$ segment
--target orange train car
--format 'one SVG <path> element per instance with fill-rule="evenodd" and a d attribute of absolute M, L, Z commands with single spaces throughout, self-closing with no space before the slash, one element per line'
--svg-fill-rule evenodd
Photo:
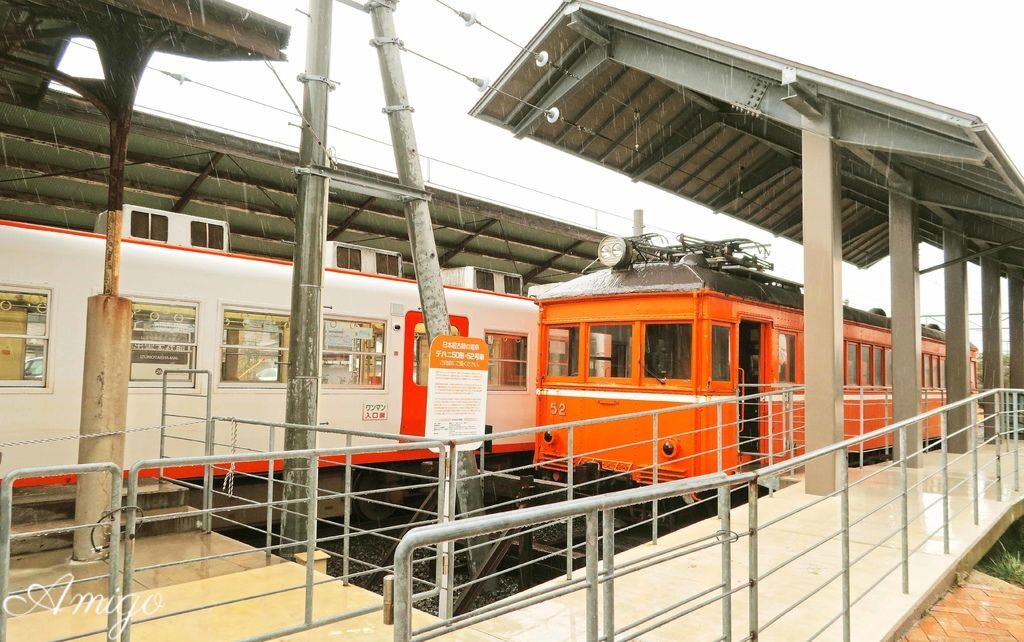
<path fill-rule="evenodd" d="M 801 286 L 743 266 L 690 254 L 683 260 L 647 262 L 591 273 L 535 293 L 540 305 L 541 334 L 538 376 L 538 425 L 549 425 L 671 407 L 796 386 L 803 383 L 803 319 Z M 788 395 L 775 394 L 740 404 L 714 404 L 660 414 L 656 426 L 651 417 L 603 422 L 573 429 L 573 466 L 596 465 L 602 473 L 650 484 L 657 456 L 659 482 L 786 458 L 802 452 L 802 392 L 797 388 Z M 881 312 L 844 308 L 845 400 L 845 433 L 849 437 L 891 424 L 889 319 Z M 943 404 L 945 346 L 943 333 L 933 326 L 922 327 L 923 408 Z M 554 429 L 537 436 L 534 462 L 552 471 L 566 471 L 570 443 L 566 429 Z M 864 444 L 864 454 L 884 453 L 891 445 L 879 438 Z M 976 388 L 975 349 L 971 350 L 971 387 Z M 937 420 L 925 427 L 929 438 L 939 437 Z"/>

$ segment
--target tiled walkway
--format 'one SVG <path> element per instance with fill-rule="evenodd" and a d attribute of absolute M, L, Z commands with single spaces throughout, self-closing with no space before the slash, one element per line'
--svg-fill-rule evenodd
<path fill-rule="evenodd" d="M 1024 642 L 1024 589 L 975 571 L 970 574 L 965 583 L 955 587 L 926 614 L 904 639 L 909 642 L 985 640 L 1012 642 Z"/>

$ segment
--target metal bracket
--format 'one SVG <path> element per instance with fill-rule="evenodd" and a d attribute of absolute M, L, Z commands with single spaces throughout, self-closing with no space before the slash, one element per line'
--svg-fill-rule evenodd
<path fill-rule="evenodd" d="M 324 76 L 304 73 L 299 73 L 296 78 L 300 82 L 321 82 L 327 85 L 329 90 L 332 91 L 340 84 Z"/>
<path fill-rule="evenodd" d="M 382 108 L 382 113 L 389 115 L 392 113 L 400 111 L 405 111 L 414 112 L 414 109 L 411 105 L 405 104 L 401 105 L 394 105 L 386 106 Z"/>
<path fill-rule="evenodd" d="M 404 203 L 417 200 L 430 201 L 432 197 L 426 191 L 408 187 L 401 185 L 362 177 L 350 174 L 328 167 L 313 165 L 306 167 L 293 167 L 293 173 L 298 176 L 307 175 L 316 176 L 328 179 L 333 187 L 365 196 L 394 200 Z"/>
<path fill-rule="evenodd" d="M 369 42 L 370 46 L 376 47 L 380 47 L 387 44 L 393 44 L 397 46 L 401 49 L 404 49 L 404 42 L 400 39 L 396 37 L 388 38 L 382 38 L 374 37 Z"/>
<path fill-rule="evenodd" d="M 769 85 L 768 79 L 748 73 L 748 76 L 751 81 L 751 88 L 748 96 L 745 100 L 736 102 L 731 105 L 742 112 L 757 116 L 762 116 L 760 106 Z"/>
<path fill-rule="evenodd" d="M 381 7 L 395 11 L 396 9 L 397 0 L 368 0 L 365 4 L 365 10 L 369 11 L 379 7 Z"/>

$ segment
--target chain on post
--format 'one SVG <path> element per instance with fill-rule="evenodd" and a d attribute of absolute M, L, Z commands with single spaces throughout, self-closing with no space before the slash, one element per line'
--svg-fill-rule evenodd
<path fill-rule="evenodd" d="M 230 498 L 234 496 L 234 486 L 236 467 L 236 462 L 232 461 L 224 478 L 222 488 Z M 237 420 L 232 420 L 231 427 L 231 445 L 230 454 L 234 455 L 237 451 L 238 425 Z"/>

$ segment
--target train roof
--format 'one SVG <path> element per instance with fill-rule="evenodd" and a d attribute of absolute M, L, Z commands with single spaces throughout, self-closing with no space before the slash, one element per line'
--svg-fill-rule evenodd
<path fill-rule="evenodd" d="M 676 262 L 638 264 L 624 270 L 607 269 L 593 272 L 546 288 L 535 297 L 542 302 L 598 296 L 662 293 L 681 293 L 708 290 L 749 300 L 798 309 L 803 309 L 803 296 L 800 285 L 765 273 L 742 269 L 724 271 Z M 887 329 L 891 328 L 891 319 L 886 316 L 844 305 L 844 320 Z M 939 341 L 945 341 L 944 331 L 922 325 L 922 336 Z"/>

